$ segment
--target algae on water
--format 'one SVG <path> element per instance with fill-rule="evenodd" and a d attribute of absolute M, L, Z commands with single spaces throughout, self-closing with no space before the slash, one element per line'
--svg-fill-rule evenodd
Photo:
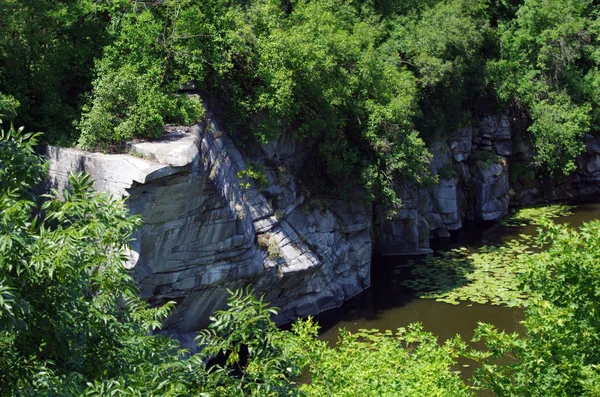
<path fill-rule="evenodd" d="M 456 305 L 463 301 L 484 304 L 515 306 L 525 306 L 526 296 L 520 285 L 519 275 L 525 272 L 528 266 L 526 259 L 538 248 L 532 236 L 520 234 L 519 237 L 501 245 L 483 246 L 474 251 L 463 247 L 439 254 L 426 256 L 423 261 L 408 261 L 403 267 L 409 267 L 412 278 L 401 283 L 416 292 L 418 296 Z M 540 225 L 542 219 L 571 215 L 573 206 L 556 204 L 552 205 L 521 208 L 501 221 L 504 226 L 514 227 L 532 225 Z"/>
<path fill-rule="evenodd" d="M 520 287 L 519 275 L 526 271 L 525 258 L 534 252 L 535 246 L 532 236 L 520 235 L 518 240 L 512 240 L 502 245 L 484 246 L 473 252 L 464 247 L 456 249 L 437 255 L 428 255 L 423 262 L 408 261 L 406 265 L 415 279 L 402 281 L 402 284 L 416 292 L 421 298 L 432 298 L 438 301 L 456 305 L 463 301 L 485 304 L 515 306 L 523 306 L 526 296 Z"/>
<path fill-rule="evenodd" d="M 510 215 L 500 220 L 500 223 L 505 226 L 514 227 L 533 225 L 540 225 L 540 221 L 545 218 L 550 219 L 565 216 L 572 215 L 571 210 L 575 207 L 562 204 L 551 204 L 553 205 L 533 206 L 520 208 Z"/>

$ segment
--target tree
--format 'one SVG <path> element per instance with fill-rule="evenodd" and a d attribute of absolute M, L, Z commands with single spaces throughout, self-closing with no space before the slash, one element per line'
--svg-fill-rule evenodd
<path fill-rule="evenodd" d="M 129 216 L 122 200 L 113 200 L 106 194 L 95 194 L 89 176 L 78 174 L 70 178 L 72 190 L 38 197 L 27 192 L 44 177 L 44 161 L 32 150 L 39 134 L 27 134 L 12 128 L 2 133 L 0 144 L 1 173 L 0 198 L 0 394 L 38 395 L 43 394 L 80 395 L 87 383 L 133 372 L 139 362 L 158 364 L 174 351 L 175 346 L 157 336 L 148 336 L 149 331 L 157 327 L 172 305 L 151 309 L 138 297 L 135 283 L 123 266 L 126 259 L 124 249 L 131 239 L 131 234 L 141 223 L 141 218 Z"/>
<path fill-rule="evenodd" d="M 531 120 L 529 131 L 532 135 L 536 148 L 535 162 L 539 169 L 555 174 L 567 174 L 575 168 L 573 159 L 585 149 L 580 140 L 584 134 L 597 130 L 600 125 L 597 40 L 599 32 L 597 20 L 597 9 L 592 0 L 524 0 L 516 12 L 516 18 L 499 22 L 498 35 L 498 55 L 487 63 L 487 76 L 499 99 L 506 104 L 516 104 L 527 109 Z"/>
<path fill-rule="evenodd" d="M 500 396 L 597 396 L 600 392 L 600 316 L 598 305 L 600 301 L 600 221 L 593 221 L 576 230 L 549 222 L 544 224 L 544 229 L 540 235 L 541 243 L 549 244 L 548 249 L 531 257 L 529 261 L 531 266 L 525 278 L 524 285 L 530 296 L 524 322 L 527 332 L 524 338 L 515 334 L 509 335 L 498 331 L 489 325 L 481 324 L 475 334 L 476 339 L 484 339 L 490 352 L 477 352 L 473 357 L 481 361 L 483 366 L 476 373 L 476 383 L 490 389 Z M 504 364 L 499 364 L 496 357 L 508 357 Z"/>

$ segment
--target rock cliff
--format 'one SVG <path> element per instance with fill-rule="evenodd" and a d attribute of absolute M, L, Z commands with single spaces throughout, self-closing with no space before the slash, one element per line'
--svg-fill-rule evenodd
<path fill-rule="evenodd" d="M 495 221 L 508 214 L 509 205 L 517 206 L 589 196 L 600 193 L 600 140 L 587 134 L 585 138 L 586 151 L 577 160 L 577 170 L 569 177 L 552 179 L 546 176 L 536 175 L 533 163 L 533 146 L 517 120 L 512 120 L 505 115 L 486 117 L 479 122 L 460 130 L 453 136 L 430 145 L 429 150 L 433 157 L 431 164 L 432 173 L 439 175 L 439 185 L 420 189 L 403 187 L 400 192 L 404 207 L 391 219 L 384 218 L 384 209 L 376 207 L 375 230 L 377 234 L 376 251 L 384 255 L 412 255 L 430 252 L 429 241 L 431 237 L 448 237 L 449 233 L 462 227 L 462 221 Z"/>
<path fill-rule="evenodd" d="M 331 202 L 328 209 L 310 208 L 305 201 L 288 169 L 301 167 L 307 149 L 287 135 L 264 146 L 260 154 L 247 163 L 224 131 L 212 119 L 191 128 L 171 128 L 161 141 L 132 143 L 130 154 L 109 155 L 48 146 L 50 186 L 61 189 L 67 187 L 69 173 L 80 170 L 92 174 L 96 189 L 127 198 L 131 213 L 143 215 L 146 224 L 136 234 L 129 265 L 140 286 L 143 297 L 153 304 L 175 301 L 178 305 L 165 324 L 169 332 L 182 335 L 202 328 L 213 311 L 222 308 L 228 295 L 227 290 L 250 285 L 269 302 L 281 308 L 279 323 L 335 308 L 370 285 L 370 262 L 373 249 L 385 255 L 430 253 L 429 242 L 431 237 L 444 237 L 461 228 L 465 220 L 482 221 L 497 220 L 508 213 L 509 205 L 521 205 L 599 193 L 600 189 L 600 142 L 591 136 L 585 137 L 586 151 L 577 161 L 578 169 L 571 177 L 558 180 L 537 177 L 531 167 L 532 147 L 508 116 L 490 116 L 430 146 L 432 172 L 439 175 L 439 184 L 419 189 L 406 185 L 401 186 L 402 208 L 390 220 L 382 207 L 340 200 Z M 263 181 L 252 177 L 253 168 L 263 169 Z"/>
<path fill-rule="evenodd" d="M 131 213 L 143 215 L 145 223 L 135 237 L 129 266 L 140 286 L 142 295 L 153 305 L 175 300 L 177 307 L 164 326 L 172 333 L 188 333 L 205 326 L 211 313 L 223 307 L 228 296 L 227 290 L 251 285 L 258 294 L 265 294 L 265 299 L 282 310 L 276 320 L 281 323 L 336 307 L 370 285 L 371 236 L 371 209 L 363 204 L 339 201 L 328 210 L 311 209 L 303 205 L 304 198 L 298 192 L 293 178 L 283 165 L 275 170 L 267 168 L 268 186 L 258 187 L 252 178 L 240 178 L 247 166 L 239 152 L 224 132 L 213 121 L 190 128 L 172 128 L 162 141 L 133 143 L 130 155 L 109 155 L 48 146 L 46 153 L 50 161 L 49 184 L 60 189 L 67 187 L 69 173 L 80 170 L 89 173 L 95 180 L 95 189 L 109 192 L 118 197 L 125 196 Z M 283 144 L 271 150 L 272 155 L 290 146 Z"/>

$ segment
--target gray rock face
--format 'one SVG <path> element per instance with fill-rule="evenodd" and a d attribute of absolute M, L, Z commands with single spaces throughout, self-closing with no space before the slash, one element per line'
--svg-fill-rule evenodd
<path fill-rule="evenodd" d="M 439 184 L 418 189 L 402 183 L 398 193 L 402 200 L 402 207 L 392 216 L 377 204 L 373 214 L 370 206 L 344 201 L 333 201 L 329 210 L 311 209 L 306 205 L 289 170 L 301 168 L 307 149 L 285 133 L 276 141 L 263 146 L 264 156 L 252 160 L 280 164 L 265 170 L 270 185 L 259 190 L 252 179 L 241 185 L 237 174 L 246 168 L 246 163 L 227 135 L 213 121 L 191 128 L 172 128 L 162 141 L 133 143 L 130 150 L 137 156 L 89 153 L 72 149 L 48 147 L 50 185 L 59 189 L 67 188 L 69 172 L 82 170 L 91 174 L 97 190 L 110 192 L 117 197 L 127 196 L 131 213 L 144 215 L 146 223 L 137 233 L 130 255 L 130 268 L 140 286 L 143 297 L 156 305 L 172 300 L 178 305 L 165 324 L 168 331 L 186 340 L 186 334 L 205 326 L 210 313 L 223 307 L 228 296 L 226 288 L 234 289 L 250 285 L 269 302 L 281 308 L 277 321 L 281 323 L 336 307 L 370 285 L 371 234 L 376 237 L 378 253 L 386 255 L 422 254 L 431 252 L 429 241 L 431 237 L 448 237 L 451 231 L 461 228 L 464 220 L 495 221 L 508 213 L 508 206 L 600 193 L 600 140 L 586 135 L 586 151 L 577 161 L 578 168 L 575 174 L 559 183 L 551 180 L 523 182 L 519 178 L 518 162 L 530 162 L 533 158 L 531 141 L 513 132 L 507 116 L 491 116 L 483 119 L 478 126 L 463 128 L 447 140 L 434 143 L 429 149 L 433 156 L 430 170 L 439 176 Z M 493 163 L 476 160 L 490 158 Z M 508 186 L 516 180 L 520 186 Z"/>
<path fill-rule="evenodd" d="M 449 146 L 452 153 L 453 157 L 456 162 L 462 162 L 466 160 L 470 157 L 473 141 L 473 129 L 469 127 L 460 130 L 457 136 L 449 140 Z"/>
<path fill-rule="evenodd" d="M 506 116 L 489 116 L 481 120 L 479 127 L 479 135 L 484 139 L 488 139 L 491 141 L 498 141 L 511 139 L 511 133 L 510 122 Z"/>
<path fill-rule="evenodd" d="M 485 221 L 496 220 L 508 214 L 509 193 L 508 176 L 508 168 L 506 163 L 497 163 L 489 165 L 478 162 L 476 166 L 475 183 L 475 209 L 476 219 Z"/>
<path fill-rule="evenodd" d="M 402 203 L 402 207 L 395 213 L 390 216 L 383 207 L 377 205 L 376 212 L 375 226 L 377 231 L 379 253 L 383 255 L 405 255 L 424 254 L 432 252 L 429 246 L 429 224 L 423 215 L 428 203 L 422 200 L 421 193 L 416 189 L 403 188 L 400 192 Z"/>
<path fill-rule="evenodd" d="M 308 153 L 306 145 L 296 140 L 290 132 L 286 130 L 278 139 L 262 145 L 262 148 L 266 158 L 270 160 L 274 160 L 279 161 L 286 165 L 296 169 L 300 168 Z"/>
<path fill-rule="evenodd" d="M 456 179 L 452 178 L 445 179 L 441 179 L 438 185 L 432 188 L 431 189 L 431 194 L 434 205 L 435 213 L 438 213 L 447 229 L 451 231 L 460 229 L 462 226 L 462 222 L 458 204 L 457 193 Z"/>
<path fill-rule="evenodd" d="M 246 168 L 244 160 L 231 141 L 213 121 L 206 125 L 173 130 L 161 141 L 132 144 L 132 151 L 145 158 L 126 155 L 107 155 L 62 148 L 48 147 L 47 152 L 50 162 L 49 183 L 59 189 L 67 187 L 69 173 L 81 170 L 91 174 L 97 190 L 110 192 L 117 197 L 126 196 L 131 214 L 142 214 L 146 223 L 137 233 L 132 248 L 130 268 L 141 289 L 142 296 L 155 305 L 174 300 L 178 306 L 164 324 L 170 332 L 182 335 L 202 328 L 213 311 L 224 307 L 228 295 L 226 288 L 233 289 L 251 285 L 257 294 L 266 294 L 266 300 L 281 309 L 277 322 L 281 323 L 336 307 L 369 286 L 371 250 L 370 222 L 371 216 L 369 207 L 355 203 L 338 202 L 330 211 L 306 210 L 301 207 L 303 198 L 297 194 L 293 178 L 285 171 L 270 174 L 274 182 L 264 193 L 258 191 L 251 180 L 248 189 L 241 187 L 238 172 Z"/>

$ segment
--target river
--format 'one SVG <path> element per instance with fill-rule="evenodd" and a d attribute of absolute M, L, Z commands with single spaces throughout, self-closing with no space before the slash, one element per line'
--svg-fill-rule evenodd
<path fill-rule="evenodd" d="M 433 333 L 443 340 L 453 337 L 459 333 L 465 341 L 470 341 L 478 322 L 490 323 L 505 331 L 522 333 L 524 329 L 520 322 L 524 317 L 523 309 L 516 307 L 496 306 L 465 302 L 455 305 L 438 302 L 433 299 L 418 298 L 400 283 L 407 277 L 406 261 L 410 259 L 417 261 L 421 258 L 398 257 L 375 257 L 372 266 L 372 287 L 349 301 L 342 307 L 317 316 L 316 320 L 321 326 L 320 338 L 333 344 L 337 341 L 338 328 L 344 328 L 352 332 L 362 329 L 394 330 L 415 322 L 422 323 L 425 330 Z M 460 246 L 466 247 L 470 250 L 476 250 L 484 245 L 501 244 L 506 241 L 519 238 L 520 234 L 535 235 L 537 226 L 509 227 L 495 224 L 468 224 L 458 233 L 449 239 L 435 242 L 434 250 L 439 252 Z M 600 219 L 600 203 L 586 203 L 575 206 L 572 210 L 572 214 L 554 219 L 558 223 L 567 223 L 575 228 L 584 222 L 595 219 Z M 468 367 L 463 369 L 464 378 L 469 378 L 473 370 Z M 469 365 L 461 361 L 461 365 Z"/>

